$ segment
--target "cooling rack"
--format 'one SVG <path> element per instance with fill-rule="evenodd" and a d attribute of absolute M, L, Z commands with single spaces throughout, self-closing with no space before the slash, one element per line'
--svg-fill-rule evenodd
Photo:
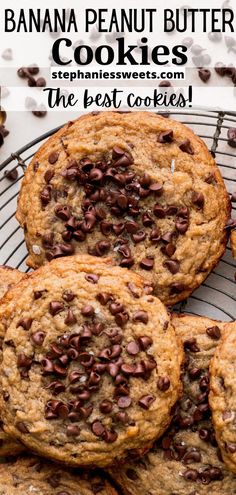
<path fill-rule="evenodd" d="M 0 240 L 1 264 L 8 265 L 25 272 L 29 271 L 25 262 L 27 254 L 23 233 L 15 218 L 16 205 L 21 181 L 24 175 L 24 171 L 37 149 L 46 139 L 57 131 L 61 127 L 57 127 L 42 135 L 15 152 L 0 165 L 0 227 L 1 233 Z M 236 263 L 233 259 L 228 245 L 224 257 L 203 284 L 184 302 L 176 306 L 176 311 L 207 316 L 225 321 L 236 319 L 236 300 L 235 279 Z M 232 194 L 236 189 L 236 149 L 230 147 L 227 143 L 227 130 L 231 127 L 236 127 L 236 113 L 225 112 L 199 111 L 201 110 L 189 111 L 174 110 L 170 112 L 171 117 L 187 125 L 204 140 L 213 156 L 214 156 L 224 178 L 228 192 Z M 16 181 L 10 182 L 5 176 L 5 171 L 17 167 L 19 175 Z M 236 216 L 234 205 L 233 207 L 232 216 Z"/>

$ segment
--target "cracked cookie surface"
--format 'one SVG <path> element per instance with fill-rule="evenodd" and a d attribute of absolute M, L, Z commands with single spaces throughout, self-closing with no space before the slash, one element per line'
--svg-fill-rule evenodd
<path fill-rule="evenodd" d="M 183 396 L 178 402 L 174 417 L 170 427 L 164 435 L 142 459 L 130 462 L 116 470 L 110 470 L 111 475 L 120 485 L 125 495 L 191 495 L 206 495 L 210 493 L 214 495 L 226 495 L 236 493 L 236 477 L 220 459 L 208 404 L 209 371 L 209 363 L 220 341 L 220 336 L 224 333 L 225 324 L 207 318 L 181 315 L 174 316 L 172 320 L 178 337 L 183 341 L 186 356 L 183 377 Z"/>
<path fill-rule="evenodd" d="M 116 112 L 94 112 L 69 123 L 47 141 L 35 155 L 25 174 L 18 202 L 17 218 L 25 231 L 25 237 L 29 252 L 28 264 L 35 268 L 54 258 L 79 253 L 87 253 L 101 257 L 109 255 L 116 264 L 139 273 L 153 283 L 155 293 L 165 304 L 170 305 L 184 299 L 201 284 L 223 254 L 227 239 L 225 227 L 230 215 L 230 201 L 220 172 L 206 146 L 190 129 L 178 122 L 147 112 L 120 113 Z"/>
<path fill-rule="evenodd" d="M 74 256 L 53 261 L 39 269 L 9 291 L 6 297 L 1 321 L 6 331 L 3 345 L 2 380 L 2 415 L 5 431 L 20 440 L 29 448 L 44 456 L 70 464 L 86 466 L 95 465 L 102 467 L 123 459 L 132 454 L 140 454 L 152 444 L 155 438 L 161 435 L 170 422 L 172 409 L 181 391 L 180 370 L 182 355 L 182 346 L 177 340 L 167 312 L 162 303 L 150 293 L 150 287 L 145 285 L 140 277 L 126 269 L 114 266 L 108 261 L 88 256 Z"/>

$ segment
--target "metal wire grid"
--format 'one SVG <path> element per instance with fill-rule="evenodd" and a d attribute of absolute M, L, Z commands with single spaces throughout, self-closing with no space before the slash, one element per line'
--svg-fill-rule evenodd
<path fill-rule="evenodd" d="M 24 171 L 39 145 L 60 128 L 58 127 L 32 141 L 13 154 L 0 165 L 0 187 L 1 235 L 0 240 L 1 264 L 11 266 L 25 272 L 29 271 L 25 263 L 27 252 L 22 231 L 15 218 L 16 204 L 21 182 L 24 175 Z M 234 274 L 236 270 L 236 263 L 232 257 L 230 248 L 228 245 L 224 257 L 199 289 L 186 301 L 177 306 L 176 310 L 187 313 L 207 316 L 225 321 L 236 319 L 236 299 Z M 206 143 L 209 149 L 215 158 L 225 181 L 228 192 L 232 193 L 236 190 L 236 149 L 230 148 L 227 143 L 227 130 L 231 127 L 236 127 L 236 114 L 232 112 L 184 111 L 171 111 L 171 116 L 192 128 Z M 18 166 L 19 178 L 13 183 L 5 178 L 4 172 L 11 169 Z M 233 205 L 233 216 L 235 216 L 234 211 L 236 207 Z"/>

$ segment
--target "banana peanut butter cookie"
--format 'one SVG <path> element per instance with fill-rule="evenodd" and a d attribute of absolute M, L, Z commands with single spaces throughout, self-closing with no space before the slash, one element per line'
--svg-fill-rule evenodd
<path fill-rule="evenodd" d="M 30 495 L 34 494 L 39 495 L 93 495 L 97 494 L 102 495 L 117 495 L 116 491 L 104 477 L 101 473 L 82 473 L 79 469 L 75 470 L 65 470 L 61 467 L 50 462 L 32 456 L 30 457 L 24 457 L 20 458 L 15 461 L 0 464 L 0 491 L 1 495 Z"/>
<path fill-rule="evenodd" d="M 220 336 L 223 329 L 223 324 L 206 318 L 185 316 L 176 316 L 173 321 L 177 334 L 181 339 L 184 345 L 186 356 L 183 378 L 184 391 L 182 399 L 178 401 L 174 417 L 170 427 L 165 434 L 155 445 L 153 449 L 140 460 L 129 462 L 118 470 L 111 471 L 112 476 L 120 485 L 125 495 L 208 495 L 227 495 L 236 493 L 236 477 L 229 471 L 220 459 L 208 404 L 208 397 L 209 377 L 208 372 L 210 360 L 219 342 Z"/>
<path fill-rule="evenodd" d="M 5 338 L 3 344 L 2 381 L 4 430 L 22 441 L 27 447 L 44 456 L 73 465 L 89 466 L 94 465 L 103 467 L 130 455 L 143 453 L 165 430 L 170 422 L 172 409 L 180 393 L 180 369 L 182 358 L 182 346 L 177 340 L 166 310 L 158 299 L 149 294 L 150 287 L 144 286 L 142 279 L 136 274 L 94 257 L 78 256 L 55 260 L 41 268 L 8 292 L 4 309 Z"/>
<path fill-rule="evenodd" d="M 29 252 L 28 265 L 35 268 L 52 259 L 77 253 L 87 253 L 100 257 L 109 255 L 115 264 L 129 268 L 145 277 L 154 284 L 155 294 L 166 304 L 171 305 L 185 298 L 202 283 L 223 254 L 227 238 L 225 227 L 230 214 L 230 201 L 221 175 L 205 144 L 188 128 L 178 122 L 147 112 L 120 113 L 116 112 L 96 112 L 69 123 L 46 142 L 35 155 L 25 175 L 18 203 L 17 218 L 24 229 Z"/>
<path fill-rule="evenodd" d="M 234 472 L 236 472 L 236 430 L 235 426 L 236 412 L 236 384 L 235 380 L 236 366 L 236 323 L 228 325 L 221 342 L 211 363 L 210 400 L 217 440 L 220 448 L 223 459 L 227 466 Z"/>
<path fill-rule="evenodd" d="M 1 300 L 9 288 L 19 282 L 25 275 L 19 271 L 10 267 L 6 266 L 0 266 L 0 298 Z M 0 415 L 0 457 L 14 455 L 16 455 L 21 452 L 24 448 L 20 443 L 13 439 L 3 431 L 2 427 L 1 418 L 1 413 Z M 2 343 L 4 337 L 5 331 L 0 322 L 0 361 L 1 363 Z M 0 306 L 4 303 L 0 301 Z"/>

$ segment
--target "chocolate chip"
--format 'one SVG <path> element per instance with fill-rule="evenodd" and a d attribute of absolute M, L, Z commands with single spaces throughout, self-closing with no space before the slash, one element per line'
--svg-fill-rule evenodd
<path fill-rule="evenodd" d="M 183 474 L 183 475 L 185 479 L 185 480 L 190 481 L 196 481 L 198 477 L 198 471 L 195 469 L 190 469 L 186 470 Z"/>
<path fill-rule="evenodd" d="M 46 86 L 46 82 L 45 78 L 41 77 L 39 77 L 36 81 L 36 87 L 44 87 Z"/>
<path fill-rule="evenodd" d="M 202 68 L 198 70 L 198 74 L 200 79 L 205 83 L 210 79 L 211 75 L 211 71 L 208 69 L 207 69 Z"/>
<path fill-rule="evenodd" d="M 64 322 L 66 323 L 64 324 L 71 325 L 76 323 L 76 321 L 77 321 L 72 309 L 70 308 L 69 307 L 67 314 L 67 315 Z"/>
<path fill-rule="evenodd" d="M 176 260 L 166 260 L 163 264 L 163 266 L 167 268 L 172 274 L 174 274 L 178 273 L 180 267 L 180 263 Z"/>
<path fill-rule="evenodd" d="M 199 378 L 202 372 L 203 371 L 199 368 L 197 367 L 193 367 L 189 369 L 188 368 L 188 373 L 191 380 L 195 380 L 195 379 Z"/>
<path fill-rule="evenodd" d="M 81 430 L 80 429 L 77 425 L 68 425 L 66 428 L 66 435 L 69 436 L 75 437 L 79 435 Z"/>
<path fill-rule="evenodd" d="M 165 218 L 166 212 L 165 214 L 165 209 L 160 205 L 158 203 L 154 205 L 153 211 L 154 215 L 158 218 Z"/>
<path fill-rule="evenodd" d="M 18 176 L 18 172 L 17 168 L 13 168 L 12 170 L 8 170 L 4 172 L 4 175 L 8 180 L 13 181 L 17 180 Z M 0 133 L 1 131 L 1 127 L 3 126 L 0 126 Z"/>
<path fill-rule="evenodd" d="M 226 444 L 225 442 L 225 446 L 226 452 L 228 452 L 234 454 L 236 451 L 236 444 L 231 443 L 227 442 Z"/>
<path fill-rule="evenodd" d="M 29 433 L 29 429 L 28 428 L 24 422 L 16 422 L 16 427 L 21 433 L 25 434 Z"/>
<path fill-rule="evenodd" d="M 186 290 L 186 286 L 183 284 L 179 282 L 177 282 L 172 284 L 171 285 L 171 293 L 173 294 L 180 293 Z"/>
<path fill-rule="evenodd" d="M 49 155 L 48 160 L 50 164 L 55 164 L 57 161 L 59 157 L 59 152 L 53 152 Z"/>
<path fill-rule="evenodd" d="M 153 342 L 152 338 L 151 338 L 147 336 L 142 336 L 138 339 L 141 349 L 145 351 L 147 349 L 153 344 Z"/>
<path fill-rule="evenodd" d="M 64 290 L 62 294 L 62 298 L 67 302 L 71 302 L 75 297 L 75 295 L 72 291 L 68 289 L 69 290 Z"/>
<path fill-rule="evenodd" d="M 99 437 L 103 436 L 105 429 L 101 422 L 98 420 L 96 420 L 92 423 L 91 428 L 91 429 L 94 434 L 95 435 Z"/>
<path fill-rule="evenodd" d="M 125 228 L 127 232 L 131 234 L 135 234 L 138 230 L 139 228 L 139 224 L 137 222 L 130 220 L 132 221 L 127 221 L 125 224 Z"/>
<path fill-rule="evenodd" d="M 163 192 L 163 185 L 160 183 L 154 183 L 150 185 L 149 190 L 153 193 L 158 196 L 161 196 Z"/>
<path fill-rule="evenodd" d="M 194 152 L 189 139 L 187 139 L 183 141 L 179 146 L 180 150 L 191 155 L 195 154 L 194 153 Z"/>
<path fill-rule="evenodd" d="M 32 364 L 32 358 L 31 358 L 27 356 L 22 352 L 17 356 L 17 365 L 19 368 L 22 367 L 27 369 L 31 369 L 30 368 Z"/>
<path fill-rule="evenodd" d="M 36 332 L 31 335 L 31 339 L 34 343 L 35 344 L 39 346 L 41 346 L 43 344 L 46 334 L 42 331 L 40 330 Z"/>
<path fill-rule="evenodd" d="M 196 449 L 192 449 L 192 450 L 185 453 L 182 459 L 182 462 L 185 464 L 189 464 L 193 462 L 200 462 L 201 460 L 201 456 L 200 452 Z"/>
<path fill-rule="evenodd" d="M 154 260 L 155 259 L 151 258 L 145 257 L 147 258 L 143 258 L 140 263 L 140 267 L 144 269 L 150 271 L 148 270 L 152 270 L 154 265 Z"/>
<path fill-rule="evenodd" d="M 138 310 L 140 311 L 135 312 L 133 316 L 133 321 L 138 321 L 143 323 L 146 324 L 148 323 L 148 314 L 147 312 L 143 310 Z"/>
<path fill-rule="evenodd" d="M 109 414 L 112 411 L 113 407 L 113 403 L 111 401 L 107 400 L 103 400 L 100 404 L 99 406 L 99 410 L 103 413 L 105 414 Z"/>
<path fill-rule="evenodd" d="M 171 82 L 167 80 L 164 80 L 159 83 L 159 87 L 171 87 Z"/>
<path fill-rule="evenodd" d="M 116 413 L 114 417 L 115 421 L 119 423 L 125 424 L 129 423 L 129 418 L 128 414 L 124 411 L 119 411 L 121 412 Z"/>
<path fill-rule="evenodd" d="M 140 348 L 138 343 L 136 341 L 132 341 L 128 343 L 126 347 L 126 350 L 129 355 L 136 355 L 140 352 Z"/>
<path fill-rule="evenodd" d="M 115 315 L 115 320 L 118 326 L 123 327 L 127 322 L 129 320 L 129 316 L 127 312 L 121 312 Z"/>
<path fill-rule="evenodd" d="M 150 214 L 148 213 L 144 213 L 142 216 L 142 222 L 145 227 L 151 227 L 149 226 L 153 225 L 154 221 Z"/>
<path fill-rule="evenodd" d="M 164 392 L 168 390 L 170 386 L 170 381 L 168 377 L 159 377 L 157 383 L 157 387 L 160 391 Z"/>
<path fill-rule="evenodd" d="M 135 371 L 135 365 L 129 364 L 122 364 L 121 367 L 121 371 L 126 375 L 132 375 Z"/>
<path fill-rule="evenodd" d="M 138 243 L 144 241 L 146 237 L 146 235 L 147 235 L 145 231 L 141 230 L 139 230 L 136 234 L 132 234 L 131 237 L 134 242 L 134 243 Z"/>
<path fill-rule="evenodd" d="M 152 230 L 150 234 L 150 240 L 153 242 L 151 243 L 156 243 L 160 241 L 161 237 L 161 233 L 159 228 L 156 228 L 152 229 Z"/>
<path fill-rule="evenodd" d="M 171 130 L 166 130 L 168 131 L 164 131 L 159 134 L 158 138 L 158 142 L 161 143 L 171 143 L 173 140 L 173 131 Z"/>
<path fill-rule="evenodd" d="M 20 319 L 17 324 L 17 327 L 21 326 L 23 329 L 28 331 L 29 330 L 31 326 L 33 321 L 32 318 L 28 318 L 27 317 Z"/>
<path fill-rule="evenodd" d="M 188 219 L 182 219 L 180 218 L 176 221 L 175 226 L 176 228 L 181 235 L 185 234 L 189 227 L 189 223 Z"/>
<path fill-rule="evenodd" d="M 204 195 L 201 193 L 195 192 L 195 190 L 192 194 L 192 202 L 197 206 L 200 208 L 203 208 L 205 199 L 204 200 Z"/>
<path fill-rule="evenodd" d="M 111 243 L 108 241 L 100 241 L 96 243 L 95 247 L 95 251 L 97 256 L 102 256 L 109 251 L 111 247 Z"/>
<path fill-rule="evenodd" d="M 105 442 L 108 443 L 113 443 L 117 440 L 118 436 L 118 435 L 114 430 L 110 430 L 110 431 L 106 429 L 102 437 Z"/>
<path fill-rule="evenodd" d="M 121 148 L 118 146 L 114 146 L 112 152 L 112 158 L 115 159 L 122 157 L 125 153 L 125 151 Z"/>
<path fill-rule="evenodd" d="M 69 206 L 63 205 L 65 206 L 59 205 L 58 204 L 55 208 L 55 213 L 57 217 L 64 221 L 68 221 L 71 215 L 71 208 Z"/>
<path fill-rule="evenodd" d="M 89 317 L 94 315 L 95 311 L 93 307 L 94 306 L 89 305 L 85 305 L 85 306 L 81 308 L 81 314 L 86 317 Z"/>
<path fill-rule="evenodd" d="M 153 402 L 155 401 L 155 398 L 151 395 L 145 395 L 139 399 L 138 404 L 144 409 L 148 410 Z"/>
<path fill-rule="evenodd" d="M 184 341 L 184 349 L 189 351 L 195 353 L 200 351 L 199 347 L 198 347 L 196 338 L 191 338 L 189 339 Z"/>
<path fill-rule="evenodd" d="M 124 409 L 128 408 L 128 406 L 129 408 L 132 402 L 132 399 L 130 397 L 126 396 L 121 396 L 120 398 L 119 396 L 118 403 L 118 407 Z"/>
<path fill-rule="evenodd" d="M 226 74 L 226 67 L 223 63 L 219 62 L 215 64 L 215 69 L 216 73 L 222 77 L 224 77 Z"/>
<path fill-rule="evenodd" d="M 41 192 L 40 197 L 43 206 L 46 206 L 51 200 L 51 186 L 46 186 L 46 188 L 45 186 Z"/>
<path fill-rule="evenodd" d="M 214 327 L 207 328 L 206 332 L 209 337 L 214 340 L 219 340 L 221 336 L 221 332 L 219 327 L 217 326 L 212 326 Z"/>
<path fill-rule="evenodd" d="M 236 128 L 232 127 L 229 129 L 228 129 L 227 133 L 228 141 L 228 145 L 234 148 L 236 147 Z"/>
<path fill-rule="evenodd" d="M 52 301 L 49 305 L 49 311 L 52 316 L 54 316 L 64 310 L 64 304 L 62 302 L 58 301 Z"/>

